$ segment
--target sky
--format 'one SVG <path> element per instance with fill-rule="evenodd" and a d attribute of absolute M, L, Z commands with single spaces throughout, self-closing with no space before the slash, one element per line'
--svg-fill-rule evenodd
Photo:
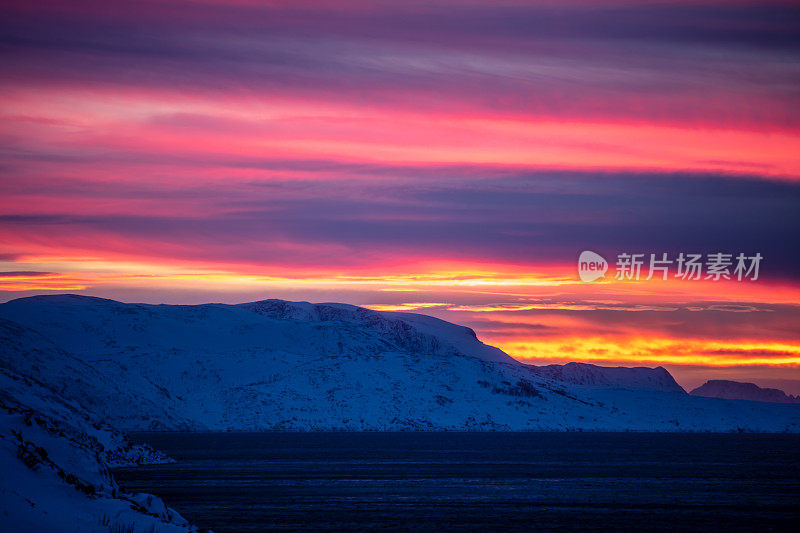
<path fill-rule="evenodd" d="M 791 2 L 466 0 L 462 1 L 195 1 L 129 2 L 124 1 L 0 2 L 0 301 L 36 294 L 77 293 L 147 303 L 235 303 L 269 298 L 345 302 L 381 310 L 421 312 L 473 327 L 481 340 L 537 365 L 580 360 L 604 365 L 665 366 L 687 390 L 709 379 L 737 379 L 800 393 L 800 53 L 800 6 Z M 707 269 L 710 254 L 731 254 L 730 280 L 676 278 L 678 254 L 700 254 Z M 643 254 L 645 274 L 651 254 L 673 260 L 666 278 L 615 279 L 620 254 Z M 587 284 L 578 278 L 578 256 L 585 249 L 601 254 L 610 267 L 605 277 Z M 736 279 L 737 255 L 761 256 L 758 275 Z"/>

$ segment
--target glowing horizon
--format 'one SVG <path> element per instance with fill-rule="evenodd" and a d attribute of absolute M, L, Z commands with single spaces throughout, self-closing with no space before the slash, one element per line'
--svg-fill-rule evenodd
<path fill-rule="evenodd" d="M 799 9 L 792 2 L 681 2 L 644 6 L 632 1 L 572 2 L 346 2 L 335 7 L 321 2 L 171 1 L 149 3 L 3 3 L 0 91 L 0 300 L 61 291 L 156 303 L 238 302 L 268 298 L 345 302 L 385 311 L 421 312 L 473 327 L 481 339 L 520 359 L 539 364 L 576 360 L 606 364 L 665 364 L 683 384 L 721 375 L 768 384 L 789 380 L 786 390 L 800 393 L 800 259 L 796 245 L 800 223 Z M 612 260 L 618 253 L 762 253 L 763 275 L 753 282 L 660 281 L 580 283 L 575 272 L 580 251 L 595 250 Z"/>

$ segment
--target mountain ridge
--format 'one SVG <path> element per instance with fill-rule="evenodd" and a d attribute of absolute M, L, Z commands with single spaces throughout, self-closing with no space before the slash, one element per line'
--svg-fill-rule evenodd
<path fill-rule="evenodd" d="M 800 410 L 688 396 L 664 368 L 610 368 L 580 363 L 539 367 L 518 362 L 500 350 L 482 343 L 471 329 L 424 315 L 375 311 L 345 304 L 318 304 L 269 300 L 239 304 L 166 305 L 133 304 L 76 295 L 50 295 L 16 299 L 0 305 L 1 365 L 50 385 L 72 400 L 83 402 L 105 421 L 124 430 L 506 430 L 687 431 L 800 431 Z"/>
<path fill-rule="evenodd" d="M 783 390 L 772 388 L 763 388 L 753 383 L 732 381 L 730 380 L 708 380 L 707 382 L 690 392 L 691 395 L 703 397 L 753 401 L 773 403 L 800 403 L 800 396 L 787 395 Z"/>

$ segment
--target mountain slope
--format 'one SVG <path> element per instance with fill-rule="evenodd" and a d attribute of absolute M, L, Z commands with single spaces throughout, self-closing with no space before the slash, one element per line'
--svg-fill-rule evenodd
<path fill-rule="evenodd" d="M 19 299 L 0 305 L 1 364 L 49 385 L 68 398 L 87 402 L 106 421 L 122 429 L 295 430 L 553 430 L 584 429 L 595 430 L 800 431 L 800 410 L 793 406 L 769 406 L 686 396 L 664 369 L 610 369 L 588 365 L 537 367 L 521 364 L 497 349 L 480 343 L 472 330 L 423 315 L 378 312 L 342 304 L 313 304 L 270 300 L 238 305 L 211 304 L 192 306 L 130 304 L 82 296 L 62 295 Z"/>
<path fill-rule="evenodd" d="M 744 400 L 753 401 L 779 403 L 800 403 L 800 397 L 788 395 L 782 390 L 770 388 L 762 388 L 752 383 L 746 383 L 724 380 L 710 380 L 701 386 L 691 391 L 691 395 L 703 397 Z"/>
<path fill-rule="evenodd" d="M 197 530 L 173 510 L 167 508 L 159 498 L 144 494 L 128 494 L 121 492 L 109 472 L 108 467 L 165 462 L 168 458 L 144 445 L 133 445 L 119 432 L 100 422 L 88 411 L 76 403 L 65 399 L 54 390 L 26 376 L 20 375 L 7 368 L 0 367 L 0 462 L 4 469 L 0 479 L 0 518 L 3 531 L 31 531 L 44 532 L 69 531 L 104 532 L 133 528 L 137 531 L 184 532 Z"/>
<path fill-rule="evenodd" d="M 583 385 L 630 388 L 674 392 L 686 392 L 677 383 L 667 370 L 662 367 L 653 368 L 639 367 L 634 368 L 618 367 L 602 367 L 590 364 L 570 362 L 564 365 L 552 365 L 536 367 L 537 374 L 556 380 L 579 385 Z"/>

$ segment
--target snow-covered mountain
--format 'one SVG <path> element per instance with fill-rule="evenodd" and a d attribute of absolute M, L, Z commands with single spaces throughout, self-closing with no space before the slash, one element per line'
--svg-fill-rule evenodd
<path fill-rule="evenodd" d="M 570 362 L 564 365 L 552 365 L 536 367 L 537 374 L 555 380 L 580 385 L 630 388 L 656 390 L 672 392 L 685 392 L 683 388 L 678 384 L 667 370 L 662 367 L 651 368 L 643 367 L 628 368 L 624 367 L 604 367 L 583 363 Z"/>
<path fill-rule="evenodd" d="M 771 388 L 762 388 L 752 383 L 747 383 L 724 380 L 710 380 L 701 386 L 691 391 L 692 395 L 703 397 L 744 400 L 764 402 L 783 403 L 800 403 L 800 397 L 796 396 L 788 395 L 782 390 Z"/>
<path fill-rule="evenodd" d="M 480 342 L 471 329 L 422 315 L 373 311 L 344 304 L 310 304 L 272 300 L 236 305 L 211 304 L 192 306 L 130 304 L 69 294 L 19 299 L 0 305 L 0 366 L 45 385 L 96 413 L 103 421 L 125 430 L 176 429 L 221 430 L 411 430 L 573 430 L 800 431 L 800 406 L 700 398 L 687 395 L 664 369 L 614 369 L 578 364 L 536 367 L 519 363 L 501 351 Z"/>

